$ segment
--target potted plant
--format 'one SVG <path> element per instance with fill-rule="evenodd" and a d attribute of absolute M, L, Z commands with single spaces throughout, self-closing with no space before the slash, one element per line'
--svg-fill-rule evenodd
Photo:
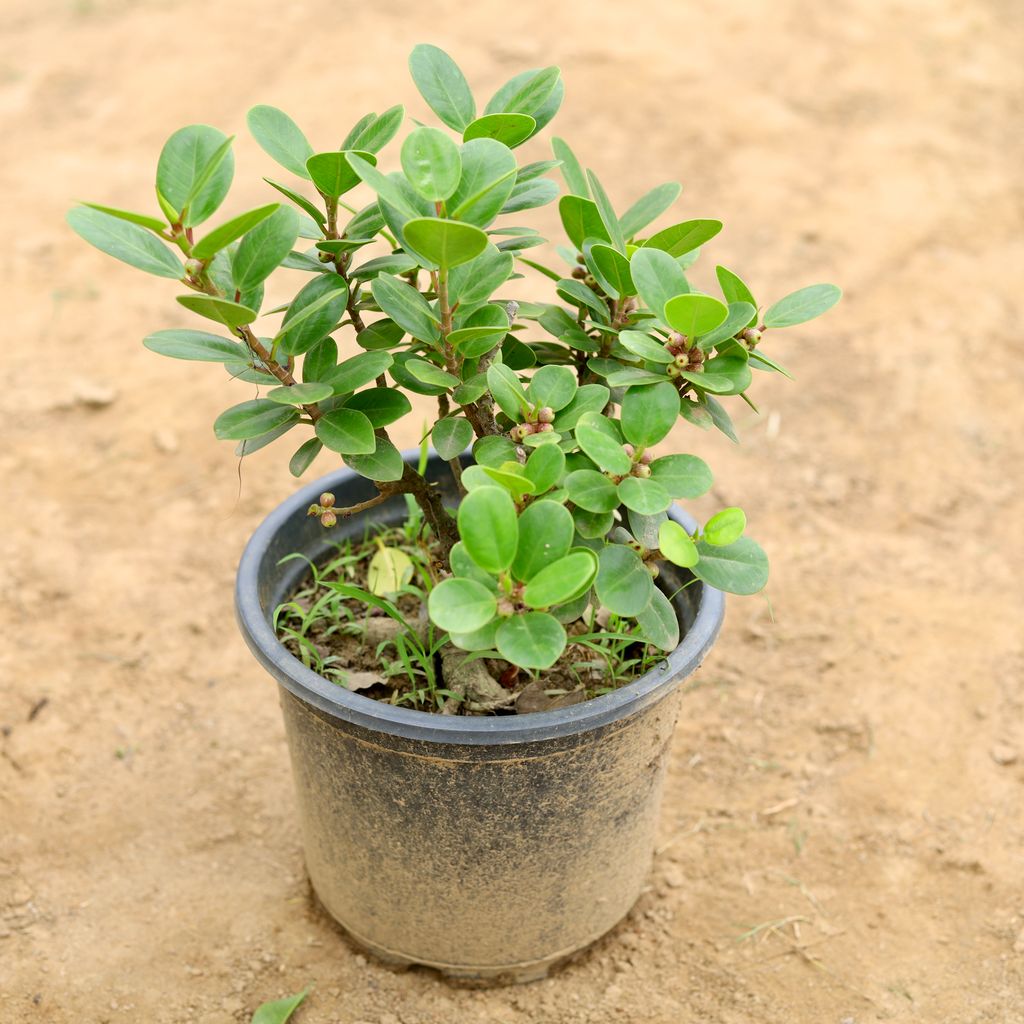
<path fill-rule="evenodd" d="M 722 223 L 696 218 L 651 229 L 679 195 L 679 185 L 660 184 L 621 213 L 564 141 L 553 139 L 553 159 L 520 164 L 514 150 L 547 126 L 562 102 L 559 69 L 525 70 L 500 88 L 480 113 L 464 76 L 443 50 L 421 44 L 409 58 L 413 80 L 444 128 L 416 124 L 404 135 L 389 173 L 379 155 L 404 125 L 402 106 L 359 118 L 337 149 L 316 149 L 287 114 L 265 105 L 249 111 L 248 126 L 263 149 L 299 182 L 268 180 L 276 200 L 206 228 L 228 193 L 234 170 L 230 136 L 197 124 L 172 134 L 156 166 L 158 217 L 86 203 L 68 213 L 69 224 L 87 241 L 126 263 L 184 286 L 177 302 L 213 329 L 172 327 L 150 334 L 144 344 L 164 356 L 223 364 L 229 377 L 262 390 L 217 416 L 214 430 L 245 454 L 283 438 L 294 447 L 289 468 L 298 478 L 326 448 L 346 465 L 286 500 L 255 533 L 240 564 L 235 605 L 246 641 L 280 685 L 310 876 L 320 900 L 359 943 L 393 962 L 430 964 L 453 976 L 528 981 L 611 929 L 636 900 L 649 869 L 662 775 L 682 682 L 698 665 L 720 629 L 724 591 L 751 595 L 764 587 L 769 567 L 739 508 L 723 509 L 700 526 L 674 503 L 708 491 L 712 473 L 696 455 L 655 451 L 680 421 L 736 439 L 725 400 L 746 401 L 755 372 L 787 372 L 764 350 L 767 337 L 828 310 L 840 296 L 832 284 L 802 288 L 761 311 L 748 286 L 732 270 L 715 268 L 721 298 L 693 288 L 686 273 Z M 557 249 L 567 268 L 553 269 L 530 252 L 544 241 L 520 214 L 555 201 L 568 242 Z M 387 430 L 413 409 L 408 395 L 435 406 L 421 452 L 403 457 Z M 263 311 L 265 281 L 279 270 L 295 297 Z"/>

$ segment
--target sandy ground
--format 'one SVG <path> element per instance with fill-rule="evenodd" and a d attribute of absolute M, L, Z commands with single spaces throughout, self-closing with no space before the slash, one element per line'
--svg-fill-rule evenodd
<path fill-rule="evenodd" d="M 315 985 L 300 1024 L 519 1022 L 1015 1022 L 1024 1020 L 1024 653 L 1022 649 L 1022 333 L 1017 321 L 1024 252 L 1021 193 L 1024 8 L 1007 0 L 661 2 L 376 4 L 95 0 L 5 0 L 0 18 L 0 183 L 5 385 L 1 391 L 0 614 L 0 1021 L 242 1023 L 260 1001 Z M 115 265 L 73 239 L 61 216 L 76 197 L 146 208 L 158 146 L 177 125 L 204 120 L 239 134 L 235 210 L 271 198 L 258 178 L 272 168 L 244 132 L 244 110 L 262 100 L 290 109 L 325 149 L 362 113 L 401 100 L 422 115 L 403 62 L 420 39 L 452 49 L 484 96 L 521 67 L 560 62 L 569 87 L 559 125 L 623 205 L 658 180 L 684 181 L 683 216 L 722 216 L 727 226 L 712 255 L 742 272 L 768 300 L 813 280 L 838 280 L 848 293 L 840 313 L 780 338 L 771 348 L 799 377 L 760 382 L 761 419 L 741 416 L 744 446 L 682 428 L 672 442 L 713 462 L 719 501 L 743 503 L 774 562 L 770 599 L 731 600 L 726 631 L 688 698 L 676 737 L 659 853 L 650 889 L 624 925 L 576 963 L 539 985 L 484 993 L 453 990 L 427 972 L 393 973 L 357 955 L 308 901 L 276 693 L 236 636 L 230 601 L 234 566 L 248 533 L 294 483 L 274 448 L 237 468 L 230 445 L 212 442 L 213 415 L 250 392 L 207 366 L 161 361 L 138 343 L 147 330 L 184 322 L 172 302 L 175 286 Z"/>

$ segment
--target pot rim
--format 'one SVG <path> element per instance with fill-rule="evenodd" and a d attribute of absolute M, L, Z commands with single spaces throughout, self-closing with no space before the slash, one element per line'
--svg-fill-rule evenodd
<path fill-rule="evenodd" d="M 701 598 L 694 621 L 678 646 L 648 673 L 615 691 L 568 707 L 522 715 L 490 716 L 448 716 L 391 705 L 348 690 L 320 676 L 294 657 L 277 637 L 260 602 L 258 579 L 261 564 L 277 532 L 293 515 L 305 513 L 323 491 L 341 489 L 350 481 L 364 479 L 345 466 L 298 490 L 275 508 L 254 531 L 241 556 L 236 579 L 235 596 L 236 617 L 245 641 L 261 665 L 292 694 L 330 716 L 373 731 L 426 742 L 477 745 L 500 745 L 528 743 L 589 732 L 630 716 L 658 700 L 697 668 L 717 637 L 724 618 L 724 593 L 701 582 Z M 673 503 L 668 515 L 692 532 L 697 523 Z M 405 460 L 416 462 L 419 451 L 403 452 Z"/>

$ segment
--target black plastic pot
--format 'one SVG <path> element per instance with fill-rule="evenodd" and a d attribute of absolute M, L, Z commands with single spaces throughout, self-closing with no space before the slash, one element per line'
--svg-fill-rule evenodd
<path fill-rule="evenodd" d="M 402 496 L 326 531 L 305 511 L 324 489 L 335 493 L 339 507 L 365 500 L 375 493 L 370 481 L 342 469 L 297 492 L 260 525 L 243 554 L 237 578 L 236 605 L 242 633 L 257 658 L 278 682 L 295 778 L 308 872 L 320 901 L 356 942 L 390 963 L 429 965 L 450 976 L 501 982 L 531 981 L 607 932 L 630 910 L 645 884 L 652 857 L 663 776 L 682 683 L 699 665 L 722 626 L 724 603 L 721 592 L 694 582 L 674 600 L 685 638 L 661 665 L 630 685 L 604 696 L 555 711 L 499 717 L 443 716 L 392 706 L 347 690 L 308 670 L 279 643 L 270 624 L 275 607 L 290 595 L 307 570 L 299 559 L 280 564 L 282 557 L 298 551 L 315 561 L 325 557 L 340 535 L 362 535 L 368 524 L 398 524 L 407 512 Z M 427 473 L 445 489 L 452 505 L 457 499 L 447 464 L 434 456 Z M 661 577 L 670 593 L 690 575 L 665 565 Z M 691 529 L 688 519 L 675 509 L 672 516 Z"/>

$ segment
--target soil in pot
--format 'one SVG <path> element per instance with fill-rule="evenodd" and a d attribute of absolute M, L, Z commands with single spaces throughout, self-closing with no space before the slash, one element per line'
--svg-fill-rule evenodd
<path fill-rule="evenodd" d="M 276 609 L 274 623 L 278 635 L 288 650 L 319 675 L 370 698 L 423 711 L 449 715 L 520 714 L 551 710 L 597 697 L 626 684 L 650 670 L 665 655 L 642 638 L 635 624 L 586 605 L 566 628 L 571 640 L 556 664 L 538 674 L 519 669 L 497 657 L 471 656 L 447 643 L 446 635 L 428 621 L 425 602 L 431 586 L 439 580 L 440 549 L 427 530 L 414 520 L 407 525 L 367 532 L 362 539 L 340 541 L 329 558 L 314 566 L 291 597 Z"/>

